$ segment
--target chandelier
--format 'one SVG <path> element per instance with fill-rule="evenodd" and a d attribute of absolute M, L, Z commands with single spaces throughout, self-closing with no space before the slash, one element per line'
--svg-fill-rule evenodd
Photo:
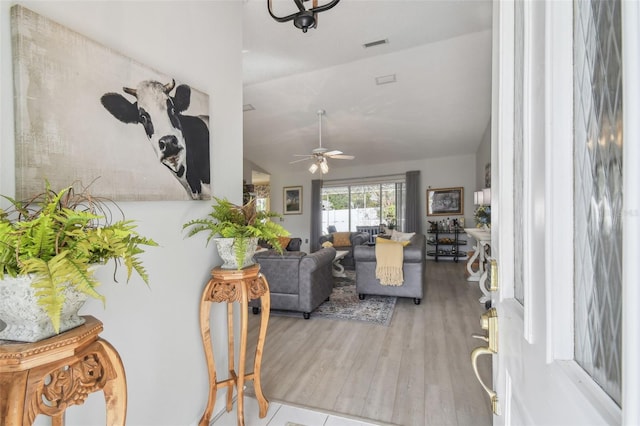
<path fill-rule="evenodd" d="M 317 28 L 317 14 L 330 9 L 337 5 L 340 0 L 332 0 L 328 3 L 324 5 L 318 6 L 318 0 L 293 0 L 299 10 L 298 12 L 282 17 L 275 16 L 272 10 L 272 0 L 267 0 L 268 4 L 268 11 L 272 18 L 278 22 L 287 22 L 293 20 L 294 26 L 301 29 L 305 34 L 309 28 Z M 312 7 L 308 11 L 302 3 L 312 1 Z"/>

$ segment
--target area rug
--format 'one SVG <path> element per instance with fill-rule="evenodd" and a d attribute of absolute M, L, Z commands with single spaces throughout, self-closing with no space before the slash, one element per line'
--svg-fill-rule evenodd
<path fill-rule="evenodd" d="M 355 289 L 355 271 L 350 271 L 345 271 L 346 277 L 342 278 L 338 277 L 334 277 L 334 288 L 329 300 L 320 305 L 318 308 L 311 313 L 311 320 L 320 318 L 338 320 L 345 320 L 365 322 L 386 326 L 390 324 L 393 314 L 396 302 L 396 297 L 367 295 L 365 300 L 360 300 Z M 286 315 L 288 314 L 278 311 L 271 311 L 276 315 Z M 297 317 L 303 314 L 297 313 Z"/>

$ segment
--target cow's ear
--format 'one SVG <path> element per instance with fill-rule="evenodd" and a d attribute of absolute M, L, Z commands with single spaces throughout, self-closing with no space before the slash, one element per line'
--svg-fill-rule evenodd
<path fill-rule="evenodd" d="M 116 93 L 107 93 L 101 97 L 101 104 L 116 118 L 125 123 L 138 123 L 139 117 L 138 109 L 136 103 L 132 103 L 121 95 Z"/>
<path fill-rule="evenodd" d="M 176 88 L 175 95 L 173 99 L 174 105 L 177 111 L 178 112 L 182 112 L 189 108 L 190 102 L 190 98 L 191 90 L 189 86 L 184 84 L 180 85 Z"/>

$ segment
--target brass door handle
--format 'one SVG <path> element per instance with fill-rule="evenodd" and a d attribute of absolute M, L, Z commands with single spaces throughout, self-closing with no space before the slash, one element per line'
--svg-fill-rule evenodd
<path fill-rule="evenodd" d="M 482 340 L 488 343 L 489 343 L 489 338 L 486 336 L 479 335 L 475 334 L 473 334 L 472 337 L 475 338 Z"/>
<path fill-rule="evenodd" d="M 477 365 L 477 360 L 479 356 L 487 354 L 487 355 L 491 355 L 495 353 L 487 347 L 478 347 L 473 350 L 471 354 L 471 361 L 473 369 L 477 379 L 485 391 L 488 395 L 490 399 L 493 413 L 499 414 L 498 409 L 498 398 L 496 392 L 487 386 L 482 379 L 479 373 Z"/>
<path fill-rule="evenodd" d="M 489 397 L 491 402 L 492 410 L 495 414 L 499 414 L 498 398 L 496 392 L 487 386 L 482 379 L 479 373 L 477 363 L 478 357 L 482 355 L 492 355 L 498 352 L 498 324 L 497 311 L 495 308 L 491 308 L 481 316 L 480 324 L 482 329 L 487 330 L 487 336 L 477 335 L 472 335 L 472 337 L 485 341 L 489 345 L 475 348 L 471 354 L 471 361 L 473 369 L 477 379 Z"/>

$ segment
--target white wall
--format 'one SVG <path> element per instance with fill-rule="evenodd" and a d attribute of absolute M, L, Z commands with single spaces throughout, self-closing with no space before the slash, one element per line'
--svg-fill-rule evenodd
<path fill-rule="evenodd" d="M 140 232 L 158 241 L 161 247 L 149 249 L 143 258 L 150 276 L 150 287 L 137 278 L 125 285 L 121 270 L 118 275 L 120 284 L 112 285 L 112 270 L 103 271 L 101 292 L 107 296 L 106 310 L 98 303 L 89 303 L 82 312 L 100 318 L 104 325 L 102 336 L 116 347 L 125 365 L 128 388 L 128 425 L 196 425 L 206 404 L 207 392 L 207 374 L 199 331 L 199 299 L 212 267 L 221 264 L 213 246 L 204 248 L 204 236 L 185 239 L 181 227 L 188 219 L 204 216 L 209 208 L 210 202 L 182 202 L 149 202 L 121 203 L 127 218 L 138 220 Z M 25 2 L 21 4 L 136 60 L 191 84 L 209 94 L 212 135 L 212 170 L 213 194 L 241 203 L 242 177 L 242 1 L 226 1 L 134 2 L 120 1 Z M 0 193 L 13 196 L 14 192 L 14 155 L 13 96 L 9 15 L 10 3 L 3 0 L 0 4 L 0 165 Z M 102 394 L 97 393 L 90 396 L 85 404 L 67 409 L 67 425 L 105 425 Z M 225 306 L 216 303 L 211 312 L 217 363 L 220 368 L 226 366 Z M 37 423 L 48 424 L 48 420 L 41 416 Z"/>
<path fill-rule="evenodd" d="M 428 187 L 435 188 L 464 187 L 464 211 L 465 223 L 472 224 L 474 207 L 473 202 L 473 194 L 476 184 L 476 158 L 474 154 L 464 156 L 435 158 L 405 162 L 399 162 L 363 167 L 333 167 L 323 179 L 327 181 L 334 179 L 357 178 L 398 174 L 402 174 L 411 170 L 420 170 L 421 182 L 421 217 L 423 217 L 422 228 L 423 232 L 428 231 L 428 226 L 426 214 L 426 192 Z M 293 236 L 302 238 L 303 242 L 301 250 L 305 251 L 309 250 L 311 191 L 311 180 L 321 178 L 318 173 L 300 172 L 302 173 L 284 173 L 271 175 L 271 210 L 276 212 L 283 213 L 283 193 L 282 188 L 286 186 L 303 186 L 303 213 L 299 215 L 285 215 L 282 224 Z"/>

